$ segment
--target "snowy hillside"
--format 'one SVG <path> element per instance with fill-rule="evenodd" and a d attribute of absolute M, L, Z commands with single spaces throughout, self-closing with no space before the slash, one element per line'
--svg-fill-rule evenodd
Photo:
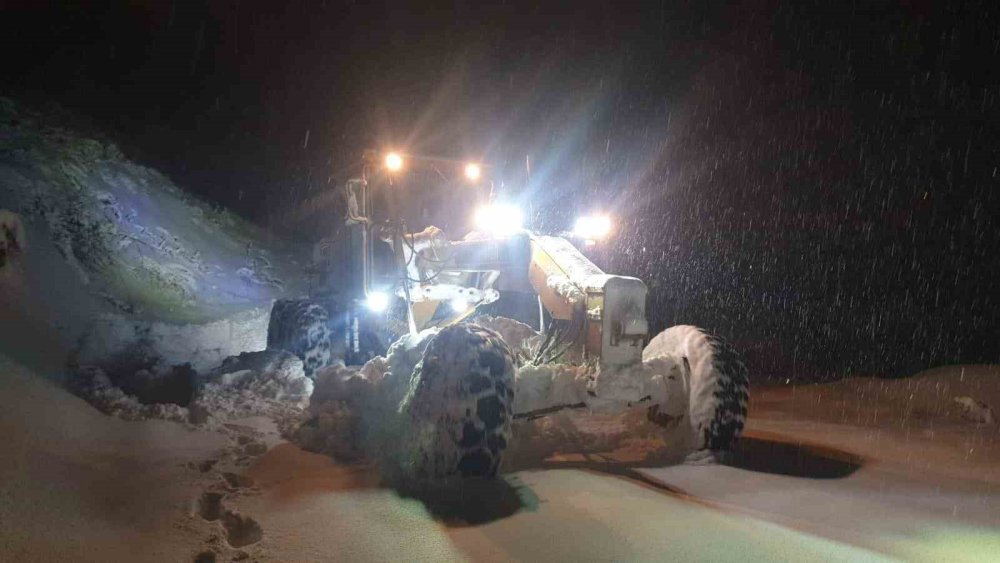
<path fill-rule="evenodd" d="M 48 337 L 67 350 L 95 357 L 133 347 L 138 342 L 173 362 L 192 361 L 209 367 L 231 353 L 262 348 L 270 302 L 277 297 L 301 293 L 299 267 L 291 249 L 265 237 L 264 233 L 229 212 L 211 206 L 188 195 L 160 173 L 125 159 L 114 143 L 80 135 L 64 125 L 70 118 L 57 111 L 35 112 L 0 97 L 0 207 L 18 214 L 26 227 L 27 249 L 3 271 L 0 309 L 9 322 L 3 336 L 4 348 L 18 356 L 18 348 L 33 346 Z"/>

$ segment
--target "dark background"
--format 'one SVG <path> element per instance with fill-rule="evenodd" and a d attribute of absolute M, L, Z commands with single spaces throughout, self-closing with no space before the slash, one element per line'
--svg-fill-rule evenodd
<path fill-rule="evenodd" d="M 0 2 L 0 82 L 4 94 L 37 106 L 55 102 L 87 117 L 116 138 L 127 155 L 163 170 L 182 186 L 284 233 L 308 239 L 320 235 L 339 214 L 332 190 L 355 171 L 363 148 L 393 146 L 424 153 L 484 159 L 499 184 L 531 205 L 533 225 L 540 229 L 564 229 L 576 213 L 600 207 L 613 212 L 620 222 L 619 237 L 596 258 L 614 272 L 641 276 L 650 286 L 649 316 L 654 329 L 681 323 L 699 324 L 730 338 L 746 351 L 758 377 L 816 379 L 852 373 L 902 375 L 945 362 L 1000 362 L 998 215 L 1000 202 L 1000 19 L 992 2 L 857 1 L 743 2 L 556 2 L 380 3 L 321 1 L 174 1 Z"/>

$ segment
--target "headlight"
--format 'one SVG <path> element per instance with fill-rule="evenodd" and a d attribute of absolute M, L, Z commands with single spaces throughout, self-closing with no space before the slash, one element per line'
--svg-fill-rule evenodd
<path fill-rule="evenodd" d="M 495 236 L 505 236 L 513 234 L 523 229 L 523 214 L 515 205 L 497 203 L 482 206 L 477 210 L 474 218 L 477 230 Z"/>
<path fill-rule="evenodd" d="M 385 160 L 385 165 L 388 170 L 392 172 L 396 172 L 402 169 L 403 165 L 403 159 L 401 155 L 395 152 L 391 152 L 386 155 Z"/>
<path fill-rule="evenodd" d="M 385 311 L 387 309 L 390 302 L 390 297 L 388 294 L 381 292 L 370 292 L 367 296 L 365 305 L 368 309 L 376 313 Z"/>
<path fill-rule="evenodd" d="M 475 163 L 467 163 L 464 169 L 464 173 L 466 178 L 471 181 L 476 181 L 480 178 L 481 174 L 481 168 L 479 164 Z"/>
<path fill-rule="evenodd" d="M 590 241 L 602 240 L 608 237 L 612 230 L 612 223 L 611 218 L 605 215 L 593 215 L 581 217 L 576 221 L 573 232 L 575 236 Z"/>

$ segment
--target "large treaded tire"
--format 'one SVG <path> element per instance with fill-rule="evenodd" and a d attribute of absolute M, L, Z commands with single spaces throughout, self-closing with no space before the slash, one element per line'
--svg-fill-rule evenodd
<path fill-rule="evenodd" d="M 515 364 L 511 350 L 496 332 L 472 324 L 459 324 L 442 329 L 427 346 L 421 361 L 414 370 L 410 393 L 403 402 L 403 412 L 409 419 L 412 436 L 411 469 L 414 477 L 421 480 L 446 480 L 451 478 L 496 477 L 503 455 L 510 441 Z"/>
<path fill-rule="evenodd" d="M 691 368 L 689 402 L 688 408 L 695 439 L 695 449 L 722 452 L 731 451 L 744 428 L 748 411 L 749 389 L 749 372 L 741 356 L 727 341 L 698 327 L 687 325 L 679 325 L 667 329 L 652 339 L 644 351 L 642 359 L 647 360 L 662 354 L 673 354 L 687 358 Z"/>
<path fill-rule="evenodd" d="M 313 379 L 319 370 L 331 364 L 333 359 L 329 316 L 327 310 L 317 303 L 304 299 L 282 299 L 275 302 L 272 308 L 268 329 L 267 348 L 284 350 L 298 356 L 303 362 L 305 376 Z"/>

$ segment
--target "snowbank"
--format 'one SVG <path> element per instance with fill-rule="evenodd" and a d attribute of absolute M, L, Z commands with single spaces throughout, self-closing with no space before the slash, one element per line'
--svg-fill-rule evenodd
<path fill-rule="evenodd" d="M 149 413 L 154 407 L 132 404 L 132 410 L 116 413 L 128 422 L 104 415 L 61 388 L 0 356 L 0 439 L 7 446 L 0 458 L 0 556 L 3 561 L 130 561 L 140 557 L 144 561 L 191 561 L 213 529 L 190 518 L 188 507 L 206 485 L 203 473 L 188 468 L 214 458 L 228 444 L 221 433 L 201 431 L 171 422 L 144 419 L 172 419 L 171 415 Z M 109 396 L 112 409 L 125 406 Z"/>
<path fill-rule="evenodd" d="M 218 365 L 226 358 L 244 352 L 265 350 L 267 343 L 267 328 L 270 315 L 269 306 L 241 311 L 213 322 L 179 324 L 155 321 L 146 322 L 118 314 L 104 314 L 93 320 L 88 331 L 82 336 L 75 360 L 81 364 L 99 363 L 124 355 L 133 355 L 137 353 L 156 358 L 167 364 L 189 364 L 198 371 L 206 371 Z"/>
<path fill-rule="evenodd" d="M 343 461 L 357 461 L 365 458 L 380 459 L 394 448 L 403 431 L 403 424 L 399 409 L 399 405 L 410 389 L 411 375 L 430 339 L 438 330 L 432 329 L 415 336 L 406 334 L 391 346 L 387 357 L 376 357 L 361 367 L 347 367 L 339 361 L 314 373 L 314 388 L 301 422 L 286 432 L 287 437 L 306 450 L 326 454 Z"/>
<path fill-rule="evenodd" d="M 154 403 L 145 405 L 135 396 L 126 393 L 112 382 L 104 371 L 95 366 L 83 366 L 71 380 L 70 385 L 71 390 L 104 414 L 130 421 L 149 420 L 165 420 L 184 423 L 189 422 L 189 409 L 177 404 Z"/>
<path fill-rule="evenodd" d="M 763 388 L 753 396 L 749 431 L 761 433 L 780 432 L 807 443 L 819 440 L 863 457 L 886 460 L 897 466 L 945 477 L 952 483 L 978 481 L 1000 482 L 1000 427 L 973 416 L 955 398 L 968 397 L 995 410 L 1000 398 L 1000 365 L 956 365 L 933 368 L 903 379 L 853 378 L 827 383 Z"/>
<path fill-rule="evenodd" d="M 518 457 L 543 458 L 560 452 L 605 451 L 637 439 L 656 441 L 655 448 L 681 459 L 699 445 L 688 413 L 691 382 L 689 365 L 677 355 L 663 353 L 633 367 L 603 370 L 591 365 L 554 364 L 521 366 L 516 374 L 513 411 L 516 418 L 514 451 Z M 311 419 L 295 433 L 295 440 L 308 449 L 328 453 L 342 459 L 379 458 L 396 455 L 402 447 L 398 442 L 407 432 L 403 400 L 413 390 L 415 370 L 430 340 L 439 331 L 429 330 L 415 336 L 405 335 L 390 347 L 388 358 L 376 358 L 360 369 L 335 365 L 320 371 L 308 410 Z M 538 334 L 514 321 L 490 319 L 490 324 L 507 328 L 507 337 L 524 343 Z"/>
<path fill-rule="evenodd" d="M 160 419 L 193 424 L 214 426 L 228 421 L 254 416 L 266 416 L 288 429 L 298 421 L 313 391 L 313 382 L 304 375 L 301 359 L 279 349 L 230 356 L 205 376 L 200 376 L 188 365 L 168 367 L 157 366 L 111 377 L 98 366 L 88 365 L 80 367 L 67 383 L 71 390 L 103 413 L 127 420 L 141 420 Z"/>
<path fill-rule="evenodd" d="M 5 224 L 18 217 L 20 230 L 32 244 L 20 252 L 17 279 L 3 282 L 20 293 L 17 300 L 0 300 L 3 317 L 37 320 L 36 324 L 56 327 L 63 342 L 85 341 L 78 358 L 83 362 L 102 360 L 133 347 L 142 346 L 169 364 L 190 363 L 197 369 L 208 369 L 230 355 L 264 348 L 268 310 L 273 299 L 305 293 L 305 281 L 294 258 L 300 250 L 275 242 L 249 223 L 186 194 L 160 173 L 127 160 L 111 141 L 83 136 L 66 127 L 67 118 L 55 111 L 43 115 L 0 97 L 0 209 L 7 210 Z"/>
<path fill-rule="evenodd" d="M 681 460 L 700 446 L 688 414 L 689 403 L 690 371 L 682 359 L 672 355 L 661 355 L 635 366 L 605 370 L 590 367 L 555 364 L 521 367 L 516 380 L 515 412 L 520 419 L 516 421 L 509 465 L 514 469 L 528 467 L 556 455 L 609 453 L 622 448 L 641 449 L 644 455 L 666 461 Z"/>
<path fill-rule="evenodd" d="M 267 350 L 258 352 L 249 352 L 228 358 L 217 368 L 211 371 L 208 376 L 208 384 L 241 391 L 246 390 L 260 397 L 284 402 L 305 408 L 313 391 L 313 382 L 305 376 L 302 361 L 291 353 L 281 350 Z"/>
<path fill-rule="evenodd" d="M 370 381 L 355 368 L 347 368 L 340 364 L 334 364 L 319 371 L 315 379 L 315 390 L 309 402 L 306 421 L 293 431 L 291 438 L 298 444 L 308 450 L 329 455 L 341 460 L 358 460 L 373 452 L 369 447 L 370 443 L 365 431 L 365 416 L 375 410 L 371 396 L 375 384 Z"/>
<path fill-rule="evenodd" d="M 424 352 L 431 339 L 438 333 L 440 329 L 435 328 L 422 331 L 416 335 L 407 334 L 401 337 L 391 345 L 387 353 L 386 363 L 389 369 L 380 385 L 380 395 L 386 405 L 398 405 L 410 389 L 411 377 L 417 364 L 421 361 Z"/>
<path fill-rule="evenodd" d="M 947 428 L 966 429 L 979 433 L 994 433 L 1000 437 L 1000 429 L 995 422 L 988 422 L 989 412 L 995 417 L 1000 400 L 1000 365 L 958 365 L 933 368 L 903 379 L 849 378 L 832 383 L 795 386 L 794 391 L 812 405 L 812 417 L 838 422 L 849 421 L 857 425 L 877 427 L 887 424 L 910 429 L 927 429 L 940 432 Z"/>
<path fill-rule="evenodd" d="M 557 405 L 568 406 L 583 405 L 588 399 L 588 388 L 592 382 L 593 375 L 587 367 L 558 364 L 538 366 L 522 366 L 518 371 L 515 381 L 515 390 L 514 407 L 515 413 L 526 413 L 543 411 Z"/>
<path fill-rule="evenodd" d="M 499 333 L 514 354 L 516 358 L 530 358 L 533 347 L 537 347 L 544 337 L 530 326 L 521 322 L 505 317 L 484 316 L 474 318 L 473 323 Z"/>

